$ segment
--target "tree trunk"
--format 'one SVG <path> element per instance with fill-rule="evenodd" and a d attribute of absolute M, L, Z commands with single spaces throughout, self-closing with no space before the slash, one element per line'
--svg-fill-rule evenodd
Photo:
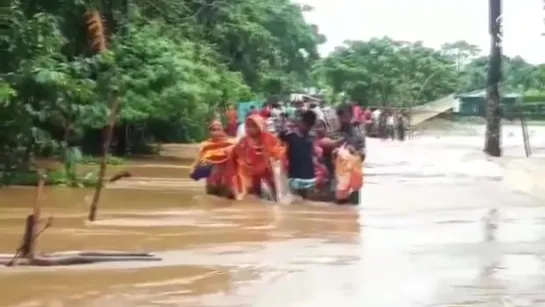
<path fill-rule="evenodd" d="M 107 161 L 108 154 L 112 138 L 113 131 L 115 124 L 119 107 L 119 101 L 117 92 L 114 91 L 112 101 L 110 107 L 110 113 L 107 124 L 107 127 L 105 131 L 105 137 L 103 143 L 103 149 L 99 171 L 98 180 L 93 199 L 90 208 L 89 215 L 88 217 L 89 221 L 94 221 L 96 218 L 98 204 L 103 186 L 104 177 L 106 173 Z"/>
<path fill-rule="evenodd" d="M 487 119 L 484 152 L 491 156 L 497 157 L 501 156 L 501 129 L 500 124 L 501 118 L 500 105 L 501 99 L 499 91 L 499 83 L 501 80 L 501 63 L 502 59 L 501 32 L 501 0 L 489 0 L 490 10 L 491 53 L 489 59 L 489 64 L 487 86 L 487 104 L 486 121 Z"/>

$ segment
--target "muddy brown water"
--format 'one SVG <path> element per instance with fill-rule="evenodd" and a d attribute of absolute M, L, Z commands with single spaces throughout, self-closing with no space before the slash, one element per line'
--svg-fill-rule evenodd
<path fill-rule="evenodd" d="M 152 164 L 139 161 L 115 168 L 126 169 L 137 176 L 110 186 L 104 192 L 99 211 L 99 221 L 92 223 L 85 221 L 93 190 L 46 187 L 40 201 L 43 206 L 42 216 L 54 218 L 53 226 L 40 237 L 38 247 L 41 252 L 80 250 L 107 250 L 152 251 L 165 259 L 159 263 L 118 263 L 98 265 L 46 268 L 0 268 L 1 306 L 200 306 L 203 299 L 215 299 L 230 292 L 238 285 L 260 279 L 261 271 L 257 264 L 262 256 L 274 262 L 275 255 L 260 255 L 270 244 L 283 243 L 292 238 L 300 240 L 330 240 L 342 245 L 358 240 L 358 213 L 350 208 L 340 211 L 328 206 L 293 206 L 279 218 L 278 209 L 270 204 L 261 204 L 256 199 L 236 204 L 230 201 L 204 195 L 202 186 L 183 179 L 187 174 L 187 166 L 179 165 Z M 30 212 L 34 197 L 33 188 L 13 187 L 0 189 L 0 253 L 12 253 L 20 243 L 25 216 Z M 250 257 L 247 265 L 222 262 L 222 258 L 238 258 Z M 284 253 L 290 251 L 289 246 L 279 248 L 277 252 Z"/>
<path fill-rule="evenodd" d="M 131 172 L 135 176 L 109 185 L 100 204 L 98 222 L 85 222 L 93 190 L 47 187 L 42 197 L 43 217 L 54 216 L 54 225 L 39 238 L 38 251 L 106 250 L 151 251 L 164 259 L 160 262 L 122 262 L 76 266 L 33 268 L 0 268 L 0 306 L 23 307 L 66 307 L 185 306 L 194 307 L 361 306 L 384 307 L 455 306 L 543 306 L 545 302 L 545 282 L 543 278 L 543 260 L 545 256 L 545 209 L 535 197 L 511 190 L 504 185 L 497 165 L 468 151 L 469 143 L 447 143 L 443 140 L 421 138 L 407 143 L 368 141 L 373 153 L 368 161 L 366 182 L 359 207 L 303 203 L 283 207 L 252 199 L 236 202 L 203 195 L 203 185 L 186 180 L 188 165 L 173 160 L 169 162 L 146 159 L 116 167 Z M 30 213 L 34 195 L 32 188 L 0 188 L 0 253 L 12 253 L 20 243 L 25 215 Z M 486 228 L 490 208 L 498 209 L 498 218 L 493 227 Z M 486 241 L 489 229 L 494 229 L 494 240 Z M 171 154 L 181 153 L 183 146 L 175 146 Z M 481 141 L 476 139 L 476 149 L 480 152 Z"/>

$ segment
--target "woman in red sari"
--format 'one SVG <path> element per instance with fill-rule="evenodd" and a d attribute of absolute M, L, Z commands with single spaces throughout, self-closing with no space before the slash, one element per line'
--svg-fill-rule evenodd
<path fill-rule="evenodd" d="M 263 185 L 274 193 L 275 187 L 271 161 L 280 161 L 285 159 L 285 149 L 282 145 L 280 140 L 274 135 L 267 132 L 265 120 L 259 114 L 253 114 L 248 117 L 245 124 L 246 130 L 246 134 L 233 149 L 232 154 L 232 166 L 235 173 L 233 175 L 235 182 L 231 185 L 234 189 L 233 194 L 236 199 L 242 199 L 247 193 L 251 193 L 261 195 Z"/>
<path fill-rule="evenodd" d="M 229 193 L 232 184 L 230 175 L 227 170 L 230 154 L 236 142 L 232 139 L 228 138 L 224 131 L 220 121 L 214 120 L 209 126 L 210 138 L 202 143 L 198 154 L 193 165 L 190 175 L 193 180 L 198 180 L 206 177 L 206 190 L 208 194 L 227 196 L 233 196 Z"/>

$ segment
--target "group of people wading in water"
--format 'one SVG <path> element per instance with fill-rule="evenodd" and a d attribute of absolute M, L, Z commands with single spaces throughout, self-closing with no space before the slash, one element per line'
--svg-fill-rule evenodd
<path fill-rule="evenodd" d="M 260 110 L 252 110 L 244 121 L 239 122 L 233 107 L 226 112 L 227 124 L 225 128 L 217 116 L 209 125 L 209 139 L 202 143 L 190 176 L 195 180 L 206 179 L 206 189 L 207 193 L 239 200 L 244 199 L 246 195 L 251 194 L 264 198 L 266 193 L 276 194 L 278 187 L 275 175 L 275 167 L 280 168 L 285 177 L 291 193 L 305 199 L 321 201 L 358 204 L 359 191 L 363 184 L 363 162 L 365 158 L 365 125 L 355 117 L 353 106 L 343 105 L 334 110 L 318 102 L 305 107 L 295 104 L 292 109 L 282 107 L 277 103 L 268 104 Z"/>
<path fill-rule="evenodd" d="M 397 139 L 401 141 L 405 140 L 408 123 L 407 116 L 402 112 L 393 109 L 389 109 L 373 108 L 375 109 L 368 108 L 363 111 L 363 120 L 369 134 L 380 138 L 384 140 L 389 139 L 393 140 Z"/>

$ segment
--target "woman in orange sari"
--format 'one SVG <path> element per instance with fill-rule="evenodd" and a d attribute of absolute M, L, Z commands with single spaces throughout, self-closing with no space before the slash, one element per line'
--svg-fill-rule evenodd
<path fill-rule="evenodd" d="M 356 154 L 351 145 L 344 145 L 335 150 L 334 160 L 335 176 L 335 186 L 334 190 L 335 194 L 335 199 L 337 203 L 342 204 L 348 203 L 355 204 L 359 204 L 359 191 L 363 185 L 363 163 L 360 155 Z"/>
<path fill-rule="evenodd" d="M 202 143 L 199 152 L 193 165 L 190 177 L 195 180 L 206 178 L 206 190 L 208 194 L 227 196 L 233 196 L 224 194 L 229 194 L 231 182 L 227 168 L 231 151 L 235 144 L 235 141 L 227 137 L 219 120 L 214 120 L 209 126 L 210 138 Z"/>
<path fill-rule="evenodd" d="M 363 163 L 366 154 L 365 137 L 364 130 L 360 123 L 354 121 L 353 113 L 351 106 L 342 106 L 338 108 L 337 113 L 341 126 L 340 133 L 344 143 L 341 147 L 335 150 L 334 155 L 335 187 L 335 196 L 337 203 L 349 203 L 358 204 L 359 200 L 359 191 L 363 185 Z"/>
<path fill-rule="evenodd" d="M 245 123 L 246 130 L 246 134 L 233 149 L 232 154 L 232 165 L 234 173 L 232 177 L 234 181 L 231 185 L 235 199 L 242 199 L 248 192 L 262 196 L 262 186 L 275 193 L 275 188 L 272 165 L 272 161 L 281 161 L 285 159 L 285 149 L 277 137 L 266 130 L 266 122 L 259 114 L 253 114 L 248 117 Z"/>

